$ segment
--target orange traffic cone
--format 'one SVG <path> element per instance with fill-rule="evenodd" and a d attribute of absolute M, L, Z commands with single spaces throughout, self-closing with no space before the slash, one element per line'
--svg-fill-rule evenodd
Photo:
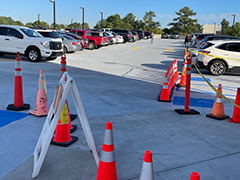
<path fill-rule="evenodd" d="M 64 146 L 66 147 L 75 142 L 78 138 L 74 136 L 70 136 L 69 125 L 69 121 L 67 105 L 65 103 L 61 113 L 60 118 L 56 127 L 55 135 L 51 142 L 51 144 L 59 145 L 60 146 Z"/>
<path fill-rule="evenodd" d="M 197 172 L 192 172 L 190 178 L 190 180 L 200 180 L 200 174 Z"/>
<path fill-rule="evenodd" d="M 184 62 L 187 61 L 187 58 L 189 54 L 188 53 L 187 49 L 185 47 L 184 58 Z"/>
<path fill-rule="evenodd" d="M 229 118 L 228 122 L 239 123 L 240 123 L 240 108 L 239 108 L 236 106 L 234 106 L 233 117 L 231 118 Z M 240 106 L 240 88 L 238 88 L 237 91 L 235 102 L 236 105 Z"/>
<path fill-rule="evenodd" d="M 153 172 L 152 156 L 152 152 L 150 151 L 145 151 L 145 152 L 143 160 L 142 169 L 141 171 L 139 180 L 152 180 L 154 179 Z"/>
<path fill-rule="evenodd" d="M 115 158 L 114 153 L 114 147 L 112 129 L 112 124 L 111 122 L 107 122 L 106 125 L 106 127 L 104 139 L 102 146 L 102 150 L 100 159 L 98 169 L 96 180 L 117 180 L 117 174 Z"/>
<path fill-rule="evenodd" d="M 184 64 L 183 69 L 181 75 L 180 83 L 175 86 L 179 87 L 183 87 L 186 86 L 186 73 L 187 61 L 184 61 Z"/>
<path fill-rule="evenodd" d="M 225 115 L 224 112 L 223 98 L 217 93 L 216 95 L 214 104 L 212 110 L 211 114 L 206 114 L 207 117 L 213 118 L 219 120 L 223 120 L 229 118 L 229 116 Z M 220 83 L 218 86 L 218 90 L 222 95 L 222 86 Z"/>
<path fill-rule="evenodd" d="M 17 58 L 15 60 L 15 74 L 14 91 L 14 104 L 10 104 L 7 106 L 7 110 L 12 110 L 17 111 L 30 109 L 30 104 L 25 104 L 23 101 L 23 96 L 22 79 L 22 73 L 21 64 L 21 60 L 19 56 L 19 54 L 21 53 L 17 52 Z"/>
<path fill-rule="evenodd" d="M 31 114 L 37 116 L 46 116 L 48 113 L 48 105 L 47 96 L 46 85 L 44 73 L 44 70 L 40 70 L 39 82 L 38 87 L 37 97 L 36 102 L 35 109 L 31 111 L 28 112 Z"/>
<path fill-rule="evenodd" d="M 66 99 L 66 104 L 68 109 L 68 113 L 69 125 L 70 133 L 72 133 L 77 129 L 77 125 L 72 125 L 71 120 L 70 112 L 67 100 Z"/>

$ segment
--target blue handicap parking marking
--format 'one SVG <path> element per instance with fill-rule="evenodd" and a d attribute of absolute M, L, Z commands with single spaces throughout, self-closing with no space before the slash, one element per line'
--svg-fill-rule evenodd
<path fill-rule="evenodd" d="M 0 110 L 0 127 L 2 127 L 13 122 L 21 119 L 28 116 L 29 114 L 18 112 L 8 111 L 4 110 Z"/>
<path fill-rule="evenodd" d="M 190 106 L 201 107 L 212 108 L 214 103 L 214 100 L 208 99 L 192 98 L 190 98 Z M 180 105 L 184 106 L 185 104 L 185 97 L 174 96 L 172 103 L 174 105 Z"/>
<path fill-rule="evenodd" d="M 201 82 L 199 81 L 203 82 L 206 81 L 201 77 L 191 77 L 191 81 L 198 81 Z M 210 82 L 211 82 L 211 79 L 209 78 L 205 78 Z M 181 77 L 181 75 L 179 78 L 180 81 Z"/>

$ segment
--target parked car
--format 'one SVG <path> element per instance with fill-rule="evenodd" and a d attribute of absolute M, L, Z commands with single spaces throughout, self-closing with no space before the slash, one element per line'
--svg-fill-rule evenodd
<path fill-rule="evenodd" d="M 179 34 L 177 32 L 173 32 L 171 35 L 171 39 L 178 39 L 179 38 Z"/>
<path fill-rule="evenodd" d="M 82 48 L 88 48 L 89 46 L 88 39 L 85 39 L 75 34 L 69 33 L 65 34 L 69 36 L 70 36 L 77 40 L 79 40 L 82 46 Z"/>
<path fill-rule="evenodd" d="M 116 44 L 117 42 L 117 38 L 118 37 L 114 36 L 113 32 L 109 31 L 105 31 L 105 32 L 108 36 L 112 37 L 113 44 Z"/>
<path fill-rule="evenodd" d="M 150 31 L 144 31 L 144 38 L 147 39 L 151 38 L 152 36 L 152 32 Z"/>
<path fill-rule="evenodd" d="M 195 45 L 195 41 L 197 36 L 201 34 L 202 33 L 194 33 L 190 36 L 191 40 L 191 44 L 194 45 Z"/>
<path fill-rule="evenodd" d="M 129 30 L 115 29 L 110 30 L 112 31 L 122 36 L 123 36 L 124 42 L 124 43 L 129 42 L 134 42 L 134 39 L 131 32 Z"/>
<path fill-rule="evenodd" d="M 115 40 L 112 40 L 116 38 L 112 38 L 114 37 L 105 32 L 103 32 L 103 36 L 108 38 L 108 43 L 109 45 L 113 45 L 115 43 L 113 41 Z"/>
<path fill-rule="evenodd" d="M 200 52 L 204 54 L 198 54 L 198 56 L 196 60 L 198 67 L 206 68 L 211 74 L 216 75 L 221 75 L 227 72 L 238 72 L 239 74 L 240 64 L 240 40 L 226 40 L 228 41 L 219 40 L 217 41 L 210 41 L 205 44 L 200 51 Z"/>
<path fill-rule="evenodd" d="M 116 43 L 118 44 L 119 43 L 123 43 L 124 41 L 123 36 L 120 35 L 114 32 L 111 33 L 115 36 L 113 37 L 116 37 Z"/>
<path fill-rule="evenodd" d="M 103 36 L 103 32 L 96 31 L 84 30 L 73 29 L 68 33 L 76 34 L 86 39 L 88 39 L 89 45 L 89 49 L 93 50 L 94 49 L 98 48 L 102 46 L 108 45 L 108 38 Z"/>
<path fill-rule="evenodd" d="M 168 38 L 168 34 L 167 33 L 163 33 L 161 36 L 161 38 Z"/>
<path fill-rule="evenodd" d="M 132 30 L 131 29 L 132 36 L 133 34 L 134 41 L 140 40 L 140 39 L 137 32 Z"/>
<path fill-rule="evenodd" d="M 45 38 L 40 34 L 33 29 L 28 28 L 26 27 L 7 25 L 0 25 L 0 56 L 4 55 L 5 54 L 10 54 L 14 53 L 15 55 L 18 51 L 21 55 L 25 55 L 28 59 L 28 60 L 32 62 L 36 62 L 40 61 L 43 57 L 47 58 L 49 60 L 55 59 L 63 53 L 62 45 L 62 41 L 50 38 Z"/>
<path fill-rule="evenodd" d="M 194 42 L 195 48 L 197 44 L 203 39 L 207 36 L 213 36 L 216 34 L 210 33 L 203 33 L 205 34 L 201 34 L 197 35 L 196 39 L 195 40 L 195 44 Z"/>
<path fill-rule="evenodd" d="M 208 42 L 206 41 L 219 40 L 229 40 L 236 39 L 240 39 L 239 37 L 229 36 L 220 36 L 222 35 L 218 36 L 217 35 L 215 36 L 207 36 L 203 39 L 197 44 L 196 45 L 197 48 L 200 48 Z"/>
<path fill-rule="evenodd" d="M 139 39 L 144 39 L 144 31 L 142 30 L 133 30 L 138 33 Z"/>
<path fill-rule="evenodd" d="M 70 36 L 69 36 L 65 34 L 60 34 L 62 39 L 63 39 L 63 49 L 64 53 L 74 52 L 75 51 L 80 51 L 82 48 L 81 44 L 79 40 L 76 40 Z"/>

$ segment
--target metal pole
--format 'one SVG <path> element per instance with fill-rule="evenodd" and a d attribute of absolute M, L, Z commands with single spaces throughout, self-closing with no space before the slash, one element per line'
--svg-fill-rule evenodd
<path fill-rule="evenodd" d="M 235 15 L 237 14 L 232 14 L 233 18 L 233 23 L 232 32 L 232 36 L 233 34 L 235 22 Z"/>
<path fill-rule="evenodd" d="M 84 7 L 79 7 L 83 10 L 82 15 L 82 29 L 84 29 Z"/>
<path fill-rule="evenodd" d="M 53 5 L 54 17 L 54 31 L 56 29 L 56 25 L 55 16 L 55 1 L 53 1 Z"/>
<path fill-rule="evenodd" d="M 40 15 L 39 13 L 38 16 L 38 27 L 39 27 Z"/>
<path fill-rule="evenodd" d="M 103 27 L 103 12 L 101 10 L 100 14 L 101 12 L 101 30 Z"/>

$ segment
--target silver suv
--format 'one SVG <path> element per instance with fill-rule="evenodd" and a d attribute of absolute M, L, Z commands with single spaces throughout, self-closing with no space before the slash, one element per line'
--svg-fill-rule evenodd
<path fill-rule="evenodd" d="M 43 57 L 48 58 L 46 59 L 51 60 L 55 59 L 63 53 L 62 45 L 62 41 L 50 38 L 45 38 L 37 32 L 35 30 L 25 27 L 18 26 L 4 25 L 0 25 L 0 56 L 4 55 L 5 54 L 10 54 L 19 52 L 20 54 L 25 55 L 28 59 L 28 60 L 32 62 L 36 62 L 40 61 Z"/>

